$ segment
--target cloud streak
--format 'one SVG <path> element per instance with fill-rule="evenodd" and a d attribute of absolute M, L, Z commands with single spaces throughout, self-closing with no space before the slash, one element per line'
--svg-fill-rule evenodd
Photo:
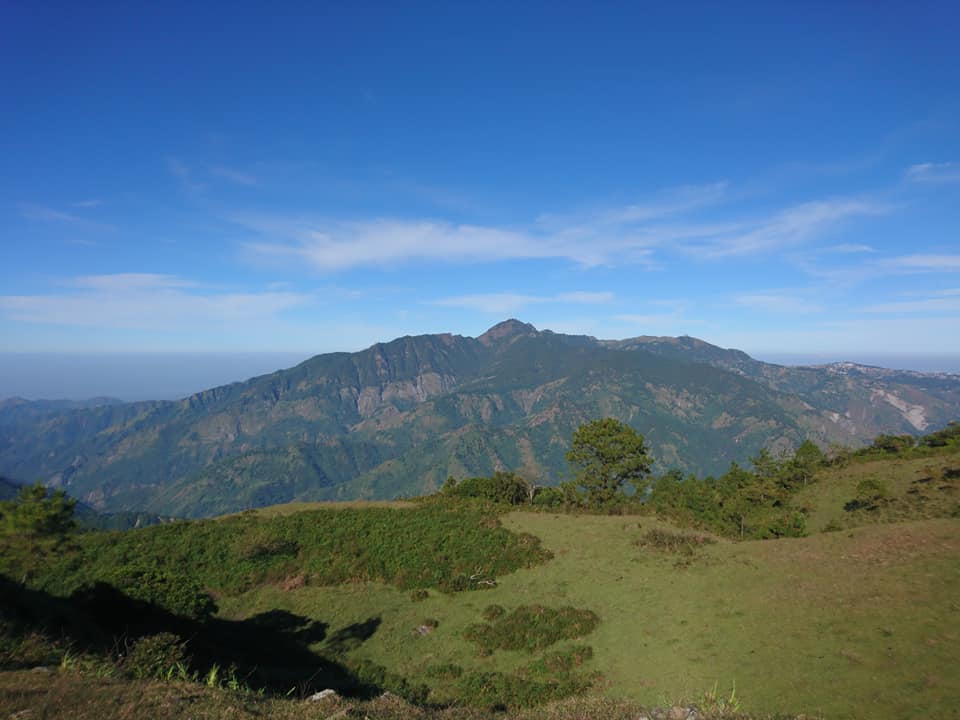
<path fill-rule="evenodd" d="M 532 305 L 555 304 L 600 304 L 612 302 L 615 294 L 608 292 L 597 292 L 577 291 L 549 296 L 538 296 L 507 292 L 463 295 L 437 299 L 426 303 L 435 306 L 464 308 L 497 315 L 510 314 Z"/>
<path fill-rule="evenodd" d="M 822 312 L 825 308 L 822 304 L 796 294 L 772 291 L 773 292 L 757 292 L 740 294 L 734 297 L 734 301 L 737 305 L 767 312 L 776 313 L 794 313 L 801 314 Z"/>
<path fill-rule="evenodd" d="M 914 164 L 908 168 L 905 174 L 906 179 L 912 182 L 925 183 L 947 183 L 960 182 L 960 162 L 943 162 L 941 163 L 926 163 Z"/>
<path fill-rule="evenodd" d="M 216 177 L 224 179 L 239 185 L 250 186 L 257 185 L 257 178 L 250 174 L 227 167 L 223 166 L 211 166 L 209 169 L 210 174 Z"/>
<path fill-rule="evenodd" d="M 113 230 L 112 226 L 102 223 L 89 220 L 76 214 L 61 211 L 47 206 L 30 203 L 19 203 L 18 208 L 22 218 L 32 221 L 70 226 L 78 230 L 98 231 Z M 74 204 L 78 207 L 92 207 L 88 205 Z"/>
<path fill-rule="evenodd" d="M 284 312 L 307 304 L 313 300 L 309 294 L 284 292 L 224 293 L 200 292 L 196 284 L 174 276 L 154 274 L 128 273 L 124 274 L 77 277 L 63 283 L 76 289 L 71 292 L 37 295 L 14 295 L 0 296 L 0 312 L 12 319 L 21 322 L 104 329 L 164 331 L 196 331 L 209 330 L 211 326 L 242 328 L 252 323 L 271 319 Z"/>
<path fill-rule="evenodd" d="M 541 216 L 529 227 L 503 227 L 453 223 L 445 220 L 388 218 L 360 221 L 340 221 L 320 218 L 237 215 L 229 218 L 255 236 L 242 247 L 254 262 L 306 264 L 318 271 L 332 273 L 360 267 L 395 266 L 411 262 L 471 263 L 546 259 L 565 260 L 585 268 L 627 264 L 658 268 L 664 256 L 679 253 L 705 260 L 720 260 L 733 257 L 768 253 L 812 242 L 848 220 L 888 212 L 887 206 L 865 199 L 845 198 L 802 203 L 760 217 L 704 222 L 678 222 L 680 215 L 719 203 L 727 190 L 725 183 L 681 188 L 654 204 L 639 204 L 568 216 Z"/>

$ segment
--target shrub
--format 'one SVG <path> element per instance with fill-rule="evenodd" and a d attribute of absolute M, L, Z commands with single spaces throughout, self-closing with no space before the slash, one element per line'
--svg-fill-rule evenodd
<path fill-rule="evenodd" d="M 125 567 L 121 566 L 106 576 L 107 583 L 129 597 L 158 606 L 183 617 L 200 620 L 207 619 L 217 612 L 217 607 L 212 597 L 190 576 L 155 566 L 137 567 Z"/>
<path fill-rule="evenodd" d="M 121 663 L 122 670 L 128 675 L 137 679 L 165 679 L 175 674 L 185 675 L 189 660 L 186 651 L 186 643 L 177 635 L 166 632 L 139 638 L 131 645 Z"/>
<path fill-rule="evenodd" d="M 635 541 L 635 545 L 666 553 L 692 556 L 697 549 L 705 545 L 715 543 L 714 539 L 706 535 L 681 533 L 658 529 L 653 529 L 644 534 L 641 538 Z"/>
<path fill-rule="evenodd" d="M 890 490 L 884 481 L 874 478 L 869 478 L 862 481 L 857 485 L 855 498 L 847 503 L 844 508 L 847 512 L 851 512 L 863 509 L 863 510 L 872 511 L 876 510 L 890 498 Z"/>
<path fill-rule="evenodd" d="M 557 507 L 563 505 L 565 501 L 565 495 L 562 489 L 555 487 L 544 487 L 538 489 L 533 498 L 532 505 L 539 507 Z"/>
<path fill-rule="evenodd" d="M 943 447 L 956 444 L 960 441 L 960 422 L 953 421 L 949 423 L 947 427 L 939 431 L 928 434 L 920 439 L 920 444 L 929 447 Z"/>
<path fill-rule="evenodd" d="M 521 606 L 489 623 L 476 624 L 467 628 L 464 637 L 477 645 L 481 654 L 487 655 L 497 650 L 521 650 L 532 652 L 545 648 L 561 640 L 581 637 L 593 631 L 599 622 L 599 617 L 590 610 L 570 607 L 551 608 L 538 605 Z"/>
<path fill-rule="evenodd" d="M 875 438 L 872 444 L 868 449 L 891 454 L 899 454 L 914 447 L 916 441 L 914 437 L 910 435 L 895 435 L 881 434 Z"/>
<path fill-rule="evenodd" d="M 499 710 L 534 707 L 541 704 L 584 692 L 592 684 L 590 680 L 581 678 L 570 678 L 541 682 L 528 679 L 516 675 L 497 672 L 473 672 L 463 676 L 457 686 L 461 698 L 469 704 Z"/>
<path fill-rule="evenodd" d="M 486 607 L 482 614 L 483 619 L 489 622 L 496 620 L 504 615 L 506 611 L 501 605 L 494 604 Z"/>
<path fill-rule="evenodd" d="M 68 595 L 82 586 L 105 581 L 135 598 L 162 605 L 176 613 L 196 617 L 212 611 L 213 605 L 205 589 L 227 594 L 240 593 L 265 582 L 279 582 L 302 572 L 311 584 L 332 585 L 357 581 L 379 581 L 407 591 L 433 587 L 450 592 L 489 588 L 496 576 L 546 561 L 551 556 L 533 536 L 516 534 L 502 527 L 496 517 L 480 507 L 424 505 L 412 510 L 380 508 L 314 510 L 276 517 L 236 516 L 215 521 L 185 521 L 124 533 L 87 533 L 76 537 L 74 546 L 43 563 L 34 575 L 36 586 L 57 595 Z M 5 558 L 5 573 L 23 572 Z M 20 565 L 34 561 L 26 554 Z"/>
<path fill-rule="evenodd" d="M 425 674 L 429 677 L 436 679 L 444 680 L 457 679 L 463 674 L 463 670 L 461 666 L 450 663 L 444 663 L 442 664 L 436 664 L 428 666 L 425 670 Z"/>
<path fill-rule="evenodd" d="M 497 471 L 493 476 L 468 478 L 453 486 L 445 485 L 444 492 L 453 496 L 485 499 L 497 503 L 512 505 L 525 504 L 529 502 L 530 486 L 528 482 L 515 473 Z"/>
<path fill-rule="evenodd" d="M 348 664 L 358 680 L 369 689 L 379 692 L 386 690 L 395 694 L 414 704 L 424 704 L 429 694 L 429 687 L 423 684 L 414 684 L 398 674 L 390 672 L 383 666 L 368 660 L 356 661 Z"/>
<path fill-rule="evenodd" d="M 583 645 L 576 645 L 569 648 L 548 653 L 538 660 L 528 666 L 528 672 L 537 676 L 544 676 L 567 675 L 593 657 L 593 650 L 591 646 Z"/>

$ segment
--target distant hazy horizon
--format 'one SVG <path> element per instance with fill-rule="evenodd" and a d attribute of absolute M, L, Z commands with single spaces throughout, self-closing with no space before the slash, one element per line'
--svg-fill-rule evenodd
<path fill-rule="evenodd" d="M 20 397 L 30 400 L 85 400 L 98 397 L 110 397 L 125 401 L 179 399 L 199 391 L 292 367 L 310 357 L 309 353 L 273 352 L 269 353 L 178 353 L 122 354 L 12 353 L 0 354 L 0 399 Z M 786 365 L 806 365 L 845 361 L 903 370 L 960 373 L 960 355 L 892 355 L 836 353 L 787 353 L 746 351 L 755 359 Z"/>
<path fill-rule="evenodd" d="M 0 354 L 0 398 L 21 397 L 32 400 L 84 400 L 99 397 L 110 397 L 126 401 L 179 399 L 199 391 L 291 367 L 310 357 L 303 353 L 221 353 L 89 354 L 23 353 L 19 354 Z"/>

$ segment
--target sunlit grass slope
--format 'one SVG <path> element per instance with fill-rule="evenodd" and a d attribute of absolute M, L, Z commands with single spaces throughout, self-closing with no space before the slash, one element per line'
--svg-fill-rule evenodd
<path fill-rule="evenodd" d="M 179 523 L 120 534 L 95 533 L 73 536 L 41 556 L 23 539 L 7 538 L 0 560 L 5 574 L 60 602 L 86 584 L 102 580 L 139 599 L 195 616 L 194 628 L 214 624 L 206 649 L 226 632 L 241 631 L 258 642 L 270 636 L 309 645 L 306 674 L 324 657 L 357 674 L 379 667 L 408 689 L 430 688 L 418 697 L 434 704 L 455 701 L 483 707 L 504 703 L 515 709 L 578 692 L 652 706 L 695 701 L 712 688 L 735 695 L 755 717 L 784 713 L 833 718 L 957 717 L 960 706 L 960 520 L 957 516 L 960 452 L 948 447 L 881 458 L 858 456 L 820 470 L 789 502 L 806 513 L 808 537 L 737 542 L 645 515 L 513 511 L 443 495 L 423 502 L 338 505 L 292 504 L 204 521 Z M 238 669 L 253 687 L 271 660 L 254 640 Z M 22 704 L 12 675 L 0 672 L 0 695 Z M 218 619 L 204 619 L 209 607 L 195 604 L 205 591 L 215 596 Z M 196 704 L 214 702 L 208 717 L 232 716 L 205 694 Z M 279 696 L 290 686 L 278 675 L 268 686 Z M 129 696 L 128 686 L 106 684 L 101 691 Z M 72 680 L 59 678 L 50 686 L 67 692 Z M 279 717 L 290 711 L 289 705 L 275 705 Z M 272 700 L 249 711 L 265 713 Z"/>
<path fill-rule="evenodd" d="M 555 556 L 549 563 L 504 576 L 492 590 L 451 595 L 432 593 L 428 599 L 415 603 L 407 593 L 381 585 L 310 586 L 288 591 L 270 585 L 220 603 L 224 615 L 241 616 L 276 608 L 322 617 L 333 629 L 377 617 L 382 621 L 377 632 L 353 652 L 443 690 L 443 684 L 429 678 L 429 667 L 452 662 L 464 668 L 514 670 L 531 662 L 531 655 L 515 651 L 481 657 L 463 635 L 489 604 L 514 606 L 533 604 L 590 608 L 602 618 L 598 628 L 582 640 L 595 650 L 583 670 L 600 672 L 602 693 L 652 704 L 695 696 L 717 683 L 728 688 L 734 684 L 748 711 L 822 713 L 827 717 L 897 718 L 960 707 L 960 675 L 955 670 L 960 659 L 960 522 L 950 519 L 879 525 L 799 539 L 737 543 L 722 541 L 700 548 L 691 560 L 638 547 L 637 541 L 650 529 L 665 526 L 650 518 L 513 513 L 505 518 L 507 528 L 536 534 Z M 439 623 L 435 630 L 422 636 L 416 631 L 428 617 Z"/>

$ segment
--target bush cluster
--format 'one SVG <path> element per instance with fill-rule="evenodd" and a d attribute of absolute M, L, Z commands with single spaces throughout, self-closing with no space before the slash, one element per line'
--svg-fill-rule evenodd
<path fill-rule="evenodd" d="M 583 645 L 575 645 L 566 649 L 551 651 L 527 667 L 527 673 L 535 676 L 550 677 L 557 675 L 568 675 L 588 661 L 593 658 L 593 650 L 591 646 Z"/>
<path fill-rule="evenodd" d="M 464 637 L 477 645 L 481 654 L 488 655 L 497 650 L 520 650 L 531 652 L 543 649 L 561 640 L 581 637 L 593 631 L 599 623 L 599 617 L 590 610 L 570 607 L 552 608 L 539 605 L 521 606 L 486 623 L 474 624 L 467 628 Z"/>
<path fill-rule="evenodd" d="M 36 586 L 55 594 L 66 595 L 81 587 L 104 581 L 133 596 L 189 617 L 209 615 L 215 607 L 205 589 L 231 594 L 268 582 L 281 582 L 295 574 L 304 573 L 312 583 L 331 585 L 355 581 L 380 581 L 405 590 L 436 588 L 450 592 L 490 587 L 497 576 L 543 562 L 551 556 L 534 536 L 511 533 L 483 508 L 424 504 L 416 509 L 369 508 L 317 510 L 276 517 L 241 515 L 223 519 L 172 523 L 123 533 L 88 533 L 75 537 L 75 547 L 37 568 Z"/>
<path fill-rule="evenodd" d="M 638 546 L 662 552 L 687 556 L 692 556 L 698 548 L 708 544 L 713 544 L 716 540 L 708 536 L 697 534 L 679 533 L 661 529 L 654 529 L 647 532 L 635 542 Z"/>
<path fill-rule="evenodd" d="M 179 671 L 185 674 L 190 661 L 186 651 L 186 643 L 178 636 L 172 633 L 165 632 L 139 638 L 132 643 L 121 660 L 121 666 L 125 673 L 136 679 L 166 679 Z"/>
<path fill-rule="evenodd" d="M 791 499 L 803 487 L 814 480 L 816 472 L 826 461 L 822 452 L 808 440 L 800 446 L 794 454 L 775 458 L 767 450 L 761 450 L 752 460 L 752 471 L 733 463 L 724 475 L 701 479 L 691 476 L 686 478 L 678 471 L 671 471 L 654 480 L 647 502 L 648 508 L 679 523 L 703 528 L 724 536 L 742 539 L 762 539 L 780 537 L 799 537 L 806 534 L 806 518 L 804 508 L 791 507 Z"/>
<path fill-rule="evenodd" d="M 467 704 L 498 710 L 502 710 L 532 707 L 585 692 L 592 684 L 592 680 L 573 676 L 552 680 L 540 681 L 513 674 L 498 672 L 473 672 L 463 676 L 457 684 L 458 694 Z"/>
<path fill-rule="evenodd" d="M 474 477 L 465 479 L 457 483 L 453 478 L 449 478 L 443 489 L 445 494 L 455 497 L 482 499 L 499 504 L 514 505 L 526 504 L 530 502 L 531 486 L 525 479 L 512 472 L 497 471 L 491 477 Z"/>

